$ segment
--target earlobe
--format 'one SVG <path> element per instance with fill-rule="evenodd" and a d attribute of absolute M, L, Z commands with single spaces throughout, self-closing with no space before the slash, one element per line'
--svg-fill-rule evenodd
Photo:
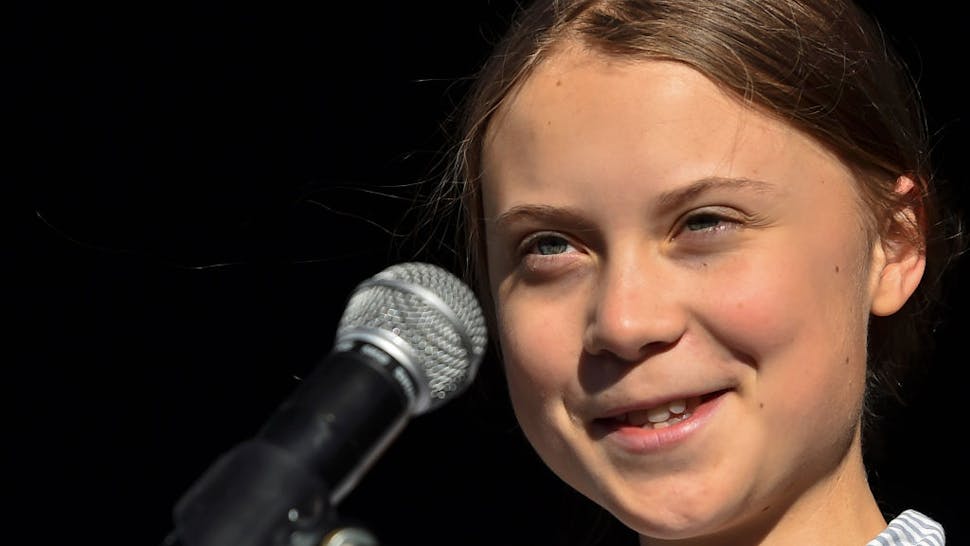
<path fill-rule="evenodd" d="M 922 278 L 925 268 L 925 248 L 923 231 L 920 226 L 919 199 L 904 199 L 892 220 L 894 226 L 886 232 L 873 250 L 873 266 L 877 268 L 877 276 L 872 294 L 871 313 L 878 316 L 886 316 L 897 312 L 913 294 Z M 896 192 L 901 196 L 910 196 L 918 190 L 912 179 L 902 175 L 896 182 Z"/>

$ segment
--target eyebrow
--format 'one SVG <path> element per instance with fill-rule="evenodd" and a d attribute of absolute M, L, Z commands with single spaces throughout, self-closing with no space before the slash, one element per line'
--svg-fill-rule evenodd
<path fill-rule="evenodd" d="M 570 207 L 564 207 L 536 204 L 528 204 L 513 207 L 497 216 L 493 222 L 498 228 L 503 228 L 521 221 L 526 220 L 559 225 L 569 225 L 581 230 L 594 229 L 593 223 L 577 209 Z"/>
<path fill-rule="evenodd" d="M 750 189 L 760 193 L 777 191 L 778 185 L 761 180 L 748 178 L 718 177 L 708 177 L 694 181 L 686 186 L 662 193 L 657 200 L 657 209 L 661 212 L 678 209 L 707 192 L 722 189 Z M 565 224 L 581 229 L 594 229 L 594 225 L 582 213 L 579 209 L 537 204 L 528 204 L 513 207 L 497 216 L 494 221 L 489 222 L 500 228 L 504 228 L 519 221 L 528 220 L 542 223 Z"/>
<path fill-rule="evenodd" d="M 769 193 L 778 189 L 778 185 L 761 180 L 742 177 L 738 178 L 730 177 L 707 177 L 695 181 L 684 187 L 664 192 L 657 199 L 658 209 L 664 211 L 678 209 L 705 193 L 715 190 L 726 189 L 730 190 L 747 189 L 753 190 L 759 193 Z"/>

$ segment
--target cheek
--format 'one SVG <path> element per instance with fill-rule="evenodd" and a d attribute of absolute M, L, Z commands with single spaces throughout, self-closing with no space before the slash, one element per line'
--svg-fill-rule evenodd
<path fill-rule="evenodd" d="M 845 239 L 816 233 L 817 237 L 785 238 L 780 237 L 725 261 L 708 274 L 703 285 L 705 294 L 694 301 L 707 308 L 696 315 L 709 317 L 709 328 L 732 338 L 739 345 L 738 349 L 758 359 L 796 347 L 810 351 L 811 340 L 818 343 L 814 349 L 825 352 L 828 347 L 856 348 L 865 346 L 865 329 L 868 313 L 864 288 L 867 284 L 865 247 L 863 240 L 857 244 L 832 244 Z"/>
<path fill-rule="evenodd" d="M 499 339 L 511 393 L 516 404 L 526 401 L 534 403 L 549 397 L 565 379 L 568 372 L 565 344 L 569 338 L 561 324 L 550 320 L 534 306 L 522 305 L 518 302 L 500 299 L 497 303 Z"/>
<path fill-rule="evenodd" d="M 498 333 L 511 400 L 520 422 L 527 435 L 532 436 L 551 429 L 549 421 L 562 419 L 562 399 L 575 380 L 578 368 L 578 357 L 581 351 L 581 322 L 583 315 L 573 298 L 559 298 L 551 300 L 526 290 L 517 291 L 500 286 L 495 295 Z"/>
<path fill-rule="evenodd" d="M 830 250 L 823 253 L 797 252 L 778 252 L 769 260 L 749 260 L 737 264 L 731 274 L 721 277 L 730 280 L 728 286 L 710 293 L 707 316 L 713 317 L 708 330 L 726 346 L 739 353 L 753 366 L 758 379 L 752 388 L 766 407 L 773 406 L 778 415 L 836 425 L 833 420 L 848 415 L 854 423 L 856 411 L 845 411 L 860 405 L 865 374 L 867 313 L 863 291 L 865 276 L 858 255 Z"/>

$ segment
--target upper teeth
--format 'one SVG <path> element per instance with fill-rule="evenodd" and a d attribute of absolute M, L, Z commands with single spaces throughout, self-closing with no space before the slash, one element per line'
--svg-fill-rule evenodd
<path fill-rule="evenodd" d="M 688 407 L 692 408 L 699 404 L 699 400 L 693 399 L 682 399 L 672 401 L 666 404 L 643 410 L 630 411 L 626 416 L 626 421 L 630 424 L 636 426 L 644 426 L 652 428 L 663 428 L 687 418 L 690 414 Z"/>

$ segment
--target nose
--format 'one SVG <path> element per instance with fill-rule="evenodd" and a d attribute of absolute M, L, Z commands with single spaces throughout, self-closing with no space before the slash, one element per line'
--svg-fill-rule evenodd
<path fill-rule="evenodd" d="M 674 283 L 667 282 L 658 270 L 663 267 L 653 267 L 648 270 L 644 260 L 635 260 L 621 266 L 606 267 L 601 271 L 589 310 L 584 336 L 584 347 L 587 353 L 594 355 L 610 354 L 624 361 L 636 362 L 651 354 L 671 346 L 681 338 L 686 327 L 686 310 L 679 303 L 679 294 Z"/>

